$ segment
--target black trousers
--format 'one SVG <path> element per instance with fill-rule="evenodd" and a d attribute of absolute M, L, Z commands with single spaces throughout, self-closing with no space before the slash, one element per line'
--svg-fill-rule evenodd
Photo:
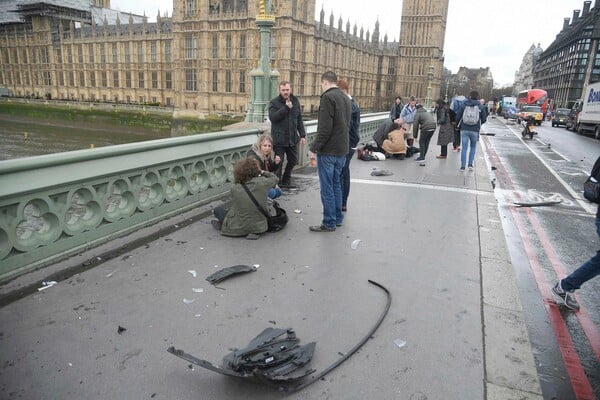
<path fill-rule="evenodd" d="M 285 183 L 289 183 L 291 176 L 292 171 L 298 160 L 298 150 L 297 145 L 291 146 L 285 146 L 275 145 L 274 148 L 275 155 L 277 155 L 282 159 L 276 172 L 276 175 L 280 178 L 280 182 Z M 285 169 L 283 169 L 284 157 L 286 161 Z"/>

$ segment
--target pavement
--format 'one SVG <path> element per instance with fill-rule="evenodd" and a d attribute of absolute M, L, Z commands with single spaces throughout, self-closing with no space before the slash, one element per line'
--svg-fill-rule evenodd
<path fill-rule="evenodd" d="M 331 233 L 309 232 L 308 227 L 321 222 L 319 187 L 314 167 L 299 168 L 292 177 L 299 190 L 286 191 L 280 202 L 291 218 L 284 231 L 265 234 L 257 241 L 224 237 L 210 225 L 210 210 L 222 201 L 216 201 L 0 286 L 0 366 L 0 399 L 53 399 L 351 399 L 543 399 L 492 184 L 488 163 L 479 144 L 474 171 L 459 171 L 459 153 L 450 152 L 446 160 L 438 160 L 435 135 L 424 168 L 411 159 L 364 162 L 355 158 L 351 163 L 352 185 L 344 225 Z M 337 361 L 367 334 L 386 306 L 385 292 L 367 281 L 372 280 L 386 287 L 392 295 L 391 308 L 379 328 L 357 352 L 322 379 L 296 393 L 284 394 L 260 383 L 225 376 L 193 365 L 165 351 L 171 345 L 220 366 L 222 357 L 236 347 L 241 348 L 266 327 L 293 328 L 302 343 L 317 342 L 311 365 L 318 373 Z M 220 268 L 239 264 L 258 265 L 258 271 L 230 278 L 213 287 L 204 279 Z M 488 124 L 492 130 L 507 129 L 501 121 L 491 120 Z M 374 167 L 392 172 L 390 176 L 371 176 Z M 56 285 L 37 291 L 44 280 L 57 280 Z"/>

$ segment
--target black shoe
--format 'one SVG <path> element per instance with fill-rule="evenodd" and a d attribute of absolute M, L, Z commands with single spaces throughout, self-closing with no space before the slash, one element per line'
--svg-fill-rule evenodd
<path fill-rule="evenodd" d="M 315 232 L 333 232 L 337 229 L 334 227 L 328 227 L 322 224 L 320 225 L 310 226 L 309 229 L 310 231 Z"/>

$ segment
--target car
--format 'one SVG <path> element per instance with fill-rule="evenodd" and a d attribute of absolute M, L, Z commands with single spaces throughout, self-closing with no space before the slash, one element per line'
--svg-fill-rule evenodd
<path fill-rule="evenodd" d="M 552 119 L 552 127 L 554 127 L 562 125 L 566 126 L 567 120 L 567 118 L 570 112 L 570 109 L 566 108 L 559 108 L 555 110 L 554 115 Z"/>
<path fill-rule="evenodd" d="M 543 113 L 541 107 L 537 106 L 523 106 L 520 110 L 517 116 L 518 123 L 521 123 L 521 121 L 525 120 L 530 116 L 534 118 L 534 124 L 539 126 L 542 122 L 543 118 Z"/>

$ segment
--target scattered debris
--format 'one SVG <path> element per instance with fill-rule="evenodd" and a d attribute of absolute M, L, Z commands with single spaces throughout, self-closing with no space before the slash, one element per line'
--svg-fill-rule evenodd
<path fill-rule="evenodd" d="M 497 170 L 497 167 L 493 166 L 492 165 L 491 170 Z"/>
<path fill-rule="evenodd" d="M 53 286 L 57 284 L 57 282 L 55 281 L 43 281 L 42 284 L 43 286 L 39 288 L 38 287 L 38 291 L 41 291 Z"/>
<path fill-rule="evenodd" d="M 370 175 L 373 176 L 388 176 L 393 175 L 393 173 L 387 170 L 380 169 L 378 168 L 374 168 Z"/>
<path fill-rule="evenodd" d="M 514 202 L 515 205 L 522 207 L 526 207 L 545 206 L 549 206 L 556 205 L 562 203 L 562 199 L 557 199 L 559 200 L 553 200 L 534 202 Z"/>
<path fill-rule="evenodd" d="M 394 339 L 394 344 L 395 344 L 399 347 L 401 348 L 402 347 L 406 345 L 406 341 L 400 339 L 396 339 L 395 341 Z"/>
<path fill-rule="evenodd" d="M 351 244 L 351 248 L 354 250 L 356 250 L 358 248 L 361 241 L 360 239 L 358 239 L 354 240 Z"/>
<path fill-rule="evenodd" d="M 197 276 L 197 272 L 194 270 L 188 270 L 188 272 L 192 274 L 193 277 L 196 277 Z"/>
<path fill-rule="evenodd" d="M 185 304 L 189 304 L 193 303 L 196 299 L 188 299 L 184 298 L 183 301 Z"/>
<path fill-rule="evenodd" d="M 192 288 L 192 291 L 197 293 L 201 293 L 203 292 L 203 288 Z"/>
<path fill-rule="evenodd" d="M 118 334 L 122 334 L 123 332 L 127 330 L 127 329 L 119 325 L 117 331 Z"/>
<path fill-rule="evenodd" d="M 253 272 L 257 270 L 257 267 L 253 266 L 243 265 L 236 265 L 224 268 L 212 274 L 205 279 L 213 285 L 220 282 L 234 275 L 241 274 L 239 273 Z"/>
<path fill-rule="evenodd" d="M 296 209 L 295 208 L 294 213 L 299 214 L 303 213 L 302 212 L 302 210 L 300 209 Z"/>

